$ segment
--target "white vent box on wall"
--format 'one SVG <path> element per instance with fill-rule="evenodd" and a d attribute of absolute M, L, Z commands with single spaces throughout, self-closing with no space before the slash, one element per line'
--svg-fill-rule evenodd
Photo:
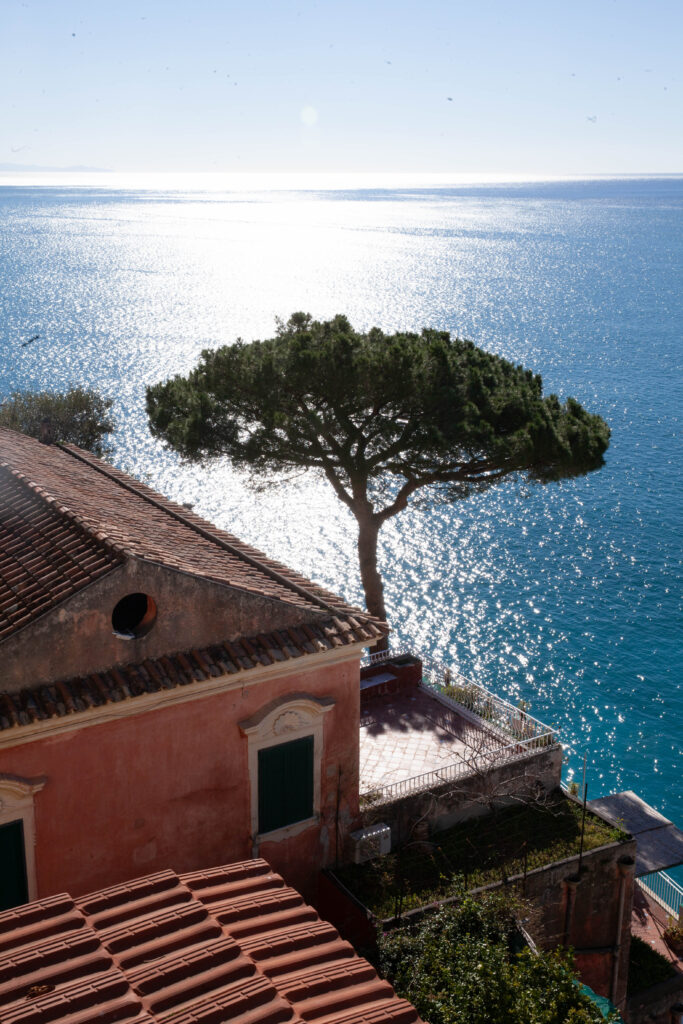
<path fill-rule="evenodd" d="M 354 832 L 350 834 L 352 845 L 352 856 L 354 863 L 362 863 L 366 861 L 389 853 L 391 849 L 391 831 L 389 826 L 383 823 L 379 823 L 365 829 Z"/>

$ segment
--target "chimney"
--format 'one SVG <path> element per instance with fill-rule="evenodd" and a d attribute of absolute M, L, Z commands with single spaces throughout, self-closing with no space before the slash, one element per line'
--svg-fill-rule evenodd
<path fill-rule="evenodd" d="M 50 445 L 53 440 L 53 432 L 51 420 L 49 417 L 44 417 L 41 422 L 39 439 L 43 444 Z"/>

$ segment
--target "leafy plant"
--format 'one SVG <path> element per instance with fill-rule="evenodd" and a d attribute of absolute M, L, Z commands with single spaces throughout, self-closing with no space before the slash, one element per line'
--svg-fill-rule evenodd
<path fill-rule="evenodd" d="M 113 403 L 92 389 L 75 387 L 65 392 L 14 392 L 0 404 L 0 425 L 39 439 L 43 437 L 44 428 L 49 434 L 50 440 L 71 443 L 100 457 L 110 454 L 112 450 L 103 439 L 115 429 L 115 423 L 109 412 Z"/>
<path fill-rule="evenodd" d="M 679 924 L 672 916 L 667 917 L 667 926 L 663 932 L 663 936 L 668 945 L 676 949 L 683 948 L 683 924 Z"/>
<path fill-rule="evenodd" d="M 450 684 L 445 686 L 443 692 L 451 699 L 472 711 L 485 721 L 492 721 L 494 717 L 494 704 L 492 698 L 483 693 L 475 684 Z"/>
<path fill-rule="evenodd" d="M 394 986 L 398 994 L 411 1001 L 423 1019 L 433 1024 L 593 1024 L 603 1021 L 600 1012 L 577 987 L 571 953 L 564 951 L 533 953 L 527 949 L 521 949 L 516 918 L 527 911 L 524 904 L 508 893 L 495 893 L 476 899 L 466 894 L 461 883 L 455 882 L 451 890 L 456 902 L 425 918 L 414 929 L 403 928 L 383 935 L 380 940 L 380 970 Z"/>
<path fill-rule="evenodd" d="M 638 936 L 632 935 L 631 939 L 628 984 L 628 994 L 632 995 L 668 979 L 678 973 L 669 961 Z"/>

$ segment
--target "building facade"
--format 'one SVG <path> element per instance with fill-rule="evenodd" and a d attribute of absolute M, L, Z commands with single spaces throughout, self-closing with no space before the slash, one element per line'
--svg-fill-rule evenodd
<path fill-rule="evenodd" d="M 0 430 L 0 861 L 4 907 L 66 890 L 77 895 L 162 868 L 184 872 L 261 854 L 308 895 L 319 867 L 335 862 L 341 839 L 358 813 L 359 663 L 363 648 L 385 634 L 386 626 L 101 461 L 71 446 L 46 445 L 8 430 Z"/>

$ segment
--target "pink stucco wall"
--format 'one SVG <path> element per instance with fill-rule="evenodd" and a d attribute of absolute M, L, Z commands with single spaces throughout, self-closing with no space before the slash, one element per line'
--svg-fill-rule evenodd
<path fill-rule="evenodd" d="M 77 895 L 168 867 L 183 872 L 252 856 L 248 743 L 237 725 L 276 699 L 296 692 L 331 698 L 337 703 L 324 717 L 320 821 L 301 834 L 280 843 L 264 842 L 259 851 L 292 883 L 308 894 L 317 868 L 334 861 L 337 806 L 342 823 L 356 817 L 358 805 L 359 695 L 359 663 L 357 654 L 349 660 L 327 666 L 321 660 L 315 668 L 229 692 L 80 729 L 6 749 L 0 748 L 0 772 L 26 778 L 47 777 L 43 790 L 35 795 L 37 896 L 41 897 L 64 891 Z"/>

